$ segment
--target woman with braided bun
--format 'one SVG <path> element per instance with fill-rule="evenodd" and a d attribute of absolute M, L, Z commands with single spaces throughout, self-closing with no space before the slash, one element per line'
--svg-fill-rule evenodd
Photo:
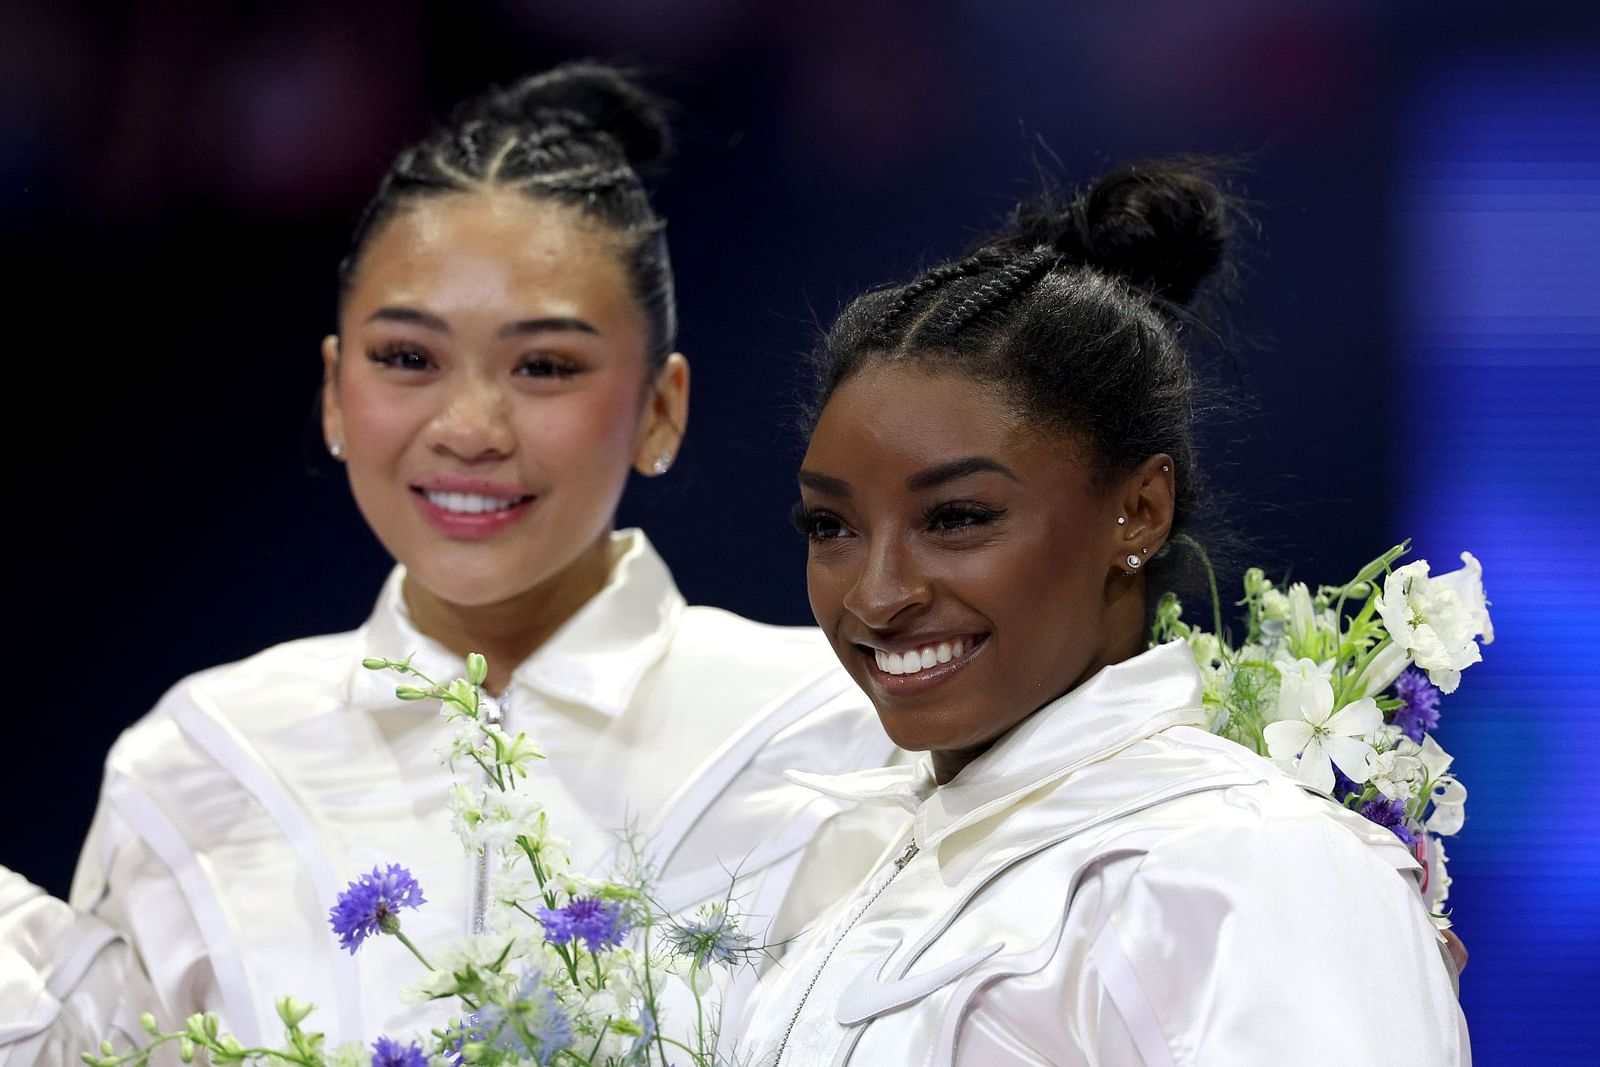
<path fill-rule="evenodd" d="M 346 882 L 381 863 L 404 864 L 422 886 L 428 904 L 405 919 L 415 943 L 448 943 L 480 923 L 493 874 L 463 852 L 447 810 L 453 778 L 435 754 L 444 738 L 434 702 L 397 701 L 392 677 L 363 671 L 363 658 L 404 659 L 436 680 L 462 676 L 468 651 L 487 655 L 489 689 L 510 732 L 526 732 L 548 757 L 526 786 L 570 844 L 576 870 L 606 868 L 622 828 L 634 827 L 659 870 L 659 902 L 676 910 L 726 893 L 731 870 L 753 933 L 780 941 L 821 904 L 789 892 L 807 845 L 834 858 L 809 870 L 817 894 L 836 895 L 829 872 L 863 869 L 880 845 L 857 846 L 843 809 L 783 780 L 786 767 L 880 767 L 893 750 L 816 630 L 761 625 L 712 608 L 688 607 L 642 531 L 612 529 L 629 471 L 656 478 L 669 472 L 685 431 L 690 371 L 675 347 L 673 283 L 663 228 L 639 177 L 662 155 L 668 134 L 657 102 L 615 68 L 575 62 L 466 102 L 443 127 L 398 156 L 361 219 L 341 269 L 338 332 L 324 341 L 323 423 L 329 452 L 345 465 L 360 512 L 398 563 L 367 623 L 354 632 L 295 641 L 185 679 L 115 745 L 71 896 L 82 928 L 116 950 L 99 985 L 48 960 L 33 965 L 54 977 L 0 1040 L 5 1065 L 75 1061 L 86 1046 L 49 1028 L 54 1015 L 101 1024 L 93 1040 L 130 1030 L 145 1006 L 167 1023 L 210 1009 L 247 1045 L 279 1036 L 273 1001 L 287 992 L 320 1006 L 313 1024 L 335 1042 L 442 1025 L 448 1004 L 407 1007 L 399 993 L 420 971 L 392 937 L 345 954 L 328 928 L 327 911 Z M 19 887 L 32 931 L 71 925 Z M 137 1004 L 125 976 L 143 972 L 155 1003 Z"/>
<path fill-rule="evenodd" d="M 1465 1027 L 1409 852 L 1391 832 L 1301 788 L 1264 759 L 1205 730 L 1200 673 L 1185 642 L 1147 649 L 1148 613 L 1169 582 L 1201 497 L 1192 437 L 1194 376 L 1178 337 L 1183 305 L 1222 264 L 1232 205 L 1203 169 L 1174 163 L 1122 169 L 1070 204 L 1048 200 L 1019 210 L 1010 227 L 961 260 L 852 302 L 821 345 L 819 398 L 799 479 L 811 607 L 841 662 L 871 698 L 890 739 L 925 756 L 918 765 L 803 779 L 824 795 L 902 810 L 902 830 L 872 873 L 764 978 L 752 1004 L 741 1052 L 763 1067 L 839 1065 L 1456 1064 L 1469 1059 Z"/>

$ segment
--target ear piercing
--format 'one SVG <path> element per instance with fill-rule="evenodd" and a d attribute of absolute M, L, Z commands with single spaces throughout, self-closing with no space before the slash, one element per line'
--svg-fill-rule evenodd
<path fill-rule="evenodd" d="M 1126 518 L 1123 516 L 1118 516 L 1116 521 L 1119 526 L 1126 524 Z"/>
<path fill-rule="evenodd" d="M 1142 565 L 1142 560 L 1140 556 L 1136 554 L 1129 554 L 1126 558 L 1126 562 L 1131 571 L 1135 571 Z"/>
<path fill-rule="evenodd" d="M 1170 465 L 1164 463 L 1161 468 L 1162 472 L 1170 472 Z"/>
<path fill-rule="evenodd" d="M 334 437 L 328 444 L 328 450 L 332 458 L 336 460 L 342 460 L 344 456 L 344 444 L 341 438 Z"/>
<path fill-rule="evenodd" d="M 673 457 L 672 452 L 664 450 L 654 460 L 651 468 L 654 475 L 658 476 L 663 475 L 669 470 Z"/>

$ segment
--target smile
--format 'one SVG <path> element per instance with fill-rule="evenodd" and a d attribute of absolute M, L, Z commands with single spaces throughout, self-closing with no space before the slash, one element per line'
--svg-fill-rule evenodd
<path fill-rule="evenodd" d="M 518 522 L 538 499 L 535 495 L 515 495 L 443 490 L 413 487 L 412 496 L 424 518 L 433 528 L 452 540 L 483 541 L 494 537 Z"/>
<path fill-rule="evenodd" d="M 421 494 L 438 508 L 454 514 L 477 514 L 507 510 L 531 499 L 530 495 L 511 498 L 500 498 L 471 493 L 429 491 L 425 490 Z"/>
<path fill-rule="evenodd" d="M 967 666 L 986 644 L 987 634 L 969 634 L 928 642 L 900 652 L 881 649 L 869 646 L 860 646 L 864 655 L 870 655 L 875 668 L 872 672 L 873 679 L 882 687 L 893 692 L 907 692 L 920 691 L 943 682 Z"/>

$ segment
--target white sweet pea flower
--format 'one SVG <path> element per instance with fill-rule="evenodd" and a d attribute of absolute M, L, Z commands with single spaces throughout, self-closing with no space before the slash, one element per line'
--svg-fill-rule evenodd
<path fill-rule="evenodd" d="M 1418 759 L 1430 780 L 1434 780 L 1444 777 L 1453 763 L 1453 757 L 1440 746 L 1431 735 L 1425 735 L 1420 745 L 1411 742 L 1407 738 L 1407 748 L 1403 749 L 1408 755 L 1413 755 Z"/>
<path fill-rule="evenodd" d="M 1270 756 L 1295 777 L 1323 793 L 1331 792 L 1334 783 L 1333 764 L 1355 783 L 1366 782 L 1370 774 L 1369 762 L 1375 754 L 1372 745 L 1364 739 L 1382 726 L 1382 715 L 1374 700 L 1365 697 L 1335 711 L 1332 685 L 1326 678 L 1286 675 L 1283 681 L 1297 702 L 1297 717 L 1287 717 L 1284 690 L 1280 689 L 1279 713 L 1285 717 L 1266 726 L 1264 733 Z"/>
<path fill-rule="evenodd" d="M 1458 833 L 1464 823 L 1464 806 L 1467 795 L 1465 787 L 1453 777 L 1447 775 L 1434 781 L 1432 789 L 1432 811 L 1425 821 L 1425 828 L 1434 834 L 1451 835 Z"/>
<path fill-rule="evenodd" d="M 1317 617 L 1308 586 L 1302 582 L 1291 583 L 1287 598 L 1289 611 L 1288 620 L 1288 628 L 1291 642 L 1296 645 L 1303 645 L 1315 634 Z"/>
<path fill-rule="evenodd" d="M 1476 614 L 1448 582 L 1428 579 L 1429 563 L 1421 559 L 1387 575 L 1377 608 L 1392 639 L 1408 653 L 1417 666 L 1427 671 L 1431 682 L 1446 694 L 1457 689 L 1461 670 L 1483 658 L 1474 639 L 1487 619 L 1486 610 Z"/>
<path fill-rule="evenodd" d="M 1482 582 L 1482 568 L 1480 562 L 1469 552 L 1461 552 L 1463 568 L 1433 577 L 1432 582 L 1454 592 L 1468 613 L 1474 636 L 1480 637 L 1483 644 L 1491 644 L 1494 639 L 1492 622 L 1488 610 L 1488 603 Z"/>
<path fill-rule="evenodd" d="M 1424 877 L 1421 889 L 1424 899 L 1437 927 L 1441 929 L 1448 929 L 1452 923 L 1443 915 L 1452 881 L 1447 869 L 1447 857 L 1443 841 L 1434 835 L 1424 833 L 1418 843 L 1418 857 L 1424 867 Z"/>

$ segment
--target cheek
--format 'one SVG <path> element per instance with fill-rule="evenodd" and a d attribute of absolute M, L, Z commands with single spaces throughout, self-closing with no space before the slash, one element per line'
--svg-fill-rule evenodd
<path fill-rule="evenodd" d="M 422 390 L 378 389 L 358 380 L 342 382 L 339 400 L 346 445 L 352 460 L 359 464 L 364 460 L 383 459 L 404 448 L 407 442 L 414 438 L 431 417 L 431 408 Z"/>
<path fill-rule="evenodd" d="M 623 478 L 632 461 L 640 411 L 636 393 L 621 387 L 572 394 L 566 397 L 531 401 L 519 414 L 519 439 L 536 463 L 554 476 L 579 468 L 591 473 L 616 467 L 617 478 Z"/>

